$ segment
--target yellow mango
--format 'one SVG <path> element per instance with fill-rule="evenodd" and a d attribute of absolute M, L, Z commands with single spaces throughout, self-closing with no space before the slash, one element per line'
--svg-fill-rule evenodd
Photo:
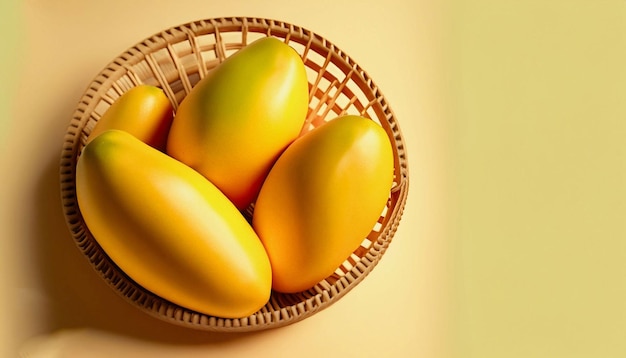
<path fill-rule="evenodd" d="M 263 181 L 278 156 L 298 135 L 303 125 L 308 108 L 308 82 L 303 61 L 295 50 L 283 42 L 273 37 L 266 37 L 255 41 L 229 57 L 194 86 L 191 92 L 184 98 L 175 115 L 167 142 L 167 153 L 198 171 L 212 182 L 240 209 L 246 208 L 256 197 Z"/>
<path fill-rule="evenodd" d="M 268 301 L 271 289 L 271 270 L 268 257 L 257 235 L 238 209 L 212 184 L 194 170 L 146 144 L 124 131 L 110 130 L 104 132 L 87 144 L 78 160 L 76 172 L 76 189 L 79 208 L 90 231 L 102 248 L 125 273 L 139 284 L 161 297 L 189 309 L 215 316 L 230 318 L 242 317 L 254 313 Z"/>
<path fill-rule="evenodd" d="M 107 130 L 114 129 L 123 130 L 133 135 L 143 142 L 164 152 L 166 146 L 168 133 L 174 116 L 172 104 L 160 88 L 149 85 L 140 85 L 132 88 L 123 94 L 109 107 L 98 121 L 89 135 L 87 141 L 89 142 L 100 134 Z"/>
<path fill-rule="evenodd" d="M 263 243 L 269 256 L 273 273 L 273 287 L 276 291 L 293 293 L 308 289 L 334 272 L 363 241 L 377 222 L 388 199 L 393 180 L 394 160 L 390 141 L 382 127 L 369 119 L 357 116 L 343 116 L 332 120 L 297 139 L 284 151 L 271 170 L 262 187 L 254 208 L 253 217 L 253 226 Z"/>

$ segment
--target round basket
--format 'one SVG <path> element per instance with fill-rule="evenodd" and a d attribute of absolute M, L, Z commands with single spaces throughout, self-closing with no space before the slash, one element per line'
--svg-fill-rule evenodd
<path fill-rule="evenodd" d="M 284 326 L 305 319 L 334 303 L 364 279 L 380 260 L 390 243 L 399 223 L 408 193 L 408 171 L 404 140 L 393 113 L 377 86 L 362 68 L 335 45 L 313 32 L 291 24 L 262 18 L 237 17 L 202 20 L 167 29 L 140 42 L 117 57 L 101 71 L 89 86 L 79 102 L 68 127 L 64 140 L 60 165 L 61 190 L 65 219 L 75 243 L 101 277 L 119 294 L 138 308 L 154 316 L 172 323 L 197 329 L 213 331 L 253 331 Z M 309 110 L 304 131 L 308 130 L 342 114 L 358 114 L 374 120 L 385 129 L 394 147 L 395 175 L 388 202 L 379 219 L 361 245 L 332 275 L 306 291 L 294 294 L 272 293 L 269 302 L 257 312 L 247 317 L 236 319 L 228 319 L 205 315 L 174 304 L 146 290 L 124 274 L 104 252 L 92 236 L 82 217 L 78 206 L 75 189 L 75 167 L 87 137 L 99 118 L 120 95 L 140 84 L 148 84 L 160 87 L 170 99 L 175 109 L 198 81 L 230 55 L 264 35 L 276 37 L 293 47 L 301 56 L 306 66 L 310 92 Z"/>

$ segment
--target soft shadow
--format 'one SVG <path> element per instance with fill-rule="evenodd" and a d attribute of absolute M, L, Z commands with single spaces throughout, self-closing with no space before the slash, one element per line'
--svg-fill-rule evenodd
<path fill-rule="evenodd" d="M 38 226 L 34 228 L 36 247 L 36 264 L 38 265 L 42 284 L 49 301 L 48 332 L 54 332 L 71 329 L 81 329 L 86 328 L 110 332 L 114 334 L 133 337 L 137 339 L 177 345 L 190 344 L 217 344 L 261 334 L 263 332 L 234 333 L 210 332 L 174 325 L 153 317 L 128 303 L 101 279 L 75 244 L 66 224 L 61 204 L 59 170 L 60 148 L 59 156 L 50 158 L 38 182 L 35 207 Z"/>

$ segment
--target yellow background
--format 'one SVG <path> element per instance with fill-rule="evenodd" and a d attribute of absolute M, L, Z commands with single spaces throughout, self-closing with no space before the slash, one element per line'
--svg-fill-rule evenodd
<path fill-rule="evenodd" d="M 451 327 L 455 357 L 622 357 L 626 356 L 626 152 L 626 1 L 456 1 L 450 9 L 449 45 L 446 60 L 450 63 L 448 103 L 449 142 L 450 154 L 454 215 L 450 217 L 454 229 L 446 255 L 451 255 L 454 286 Z"/>
<path fill-rule="evenodd" d="M 626 357 L 626 220 L 626 143 L 626 0 L 454 0 L 322 1 L 297 3 L 290 1 L 77 1 L 10 0 L 0 3 L 2 44 L 0 74 L 0 163 L 3 178 L 0 190 L 0 356 L 55 357 L 196 357 L 200 356 L 319 357 L 395 357 L 462 358 L 569 357 L 609 358 Z M 406 210 L 396 237 L 379 265 L 359 286 L 331 307 L 297 324 L 261 333 L 230 335 L 184 330 L 154 319 L 128 305 L 99 279 L 72 243 L 59 205 L 58 164 L 63 136 L 78 100 L 93 77 L 113 58 L 138 41 L 163 29 L 197 19 L 232 15 L 275 18 L 308 28 L 333 41 L 368 71 L 389 101 L 407 141 L 411 185 Z"/>

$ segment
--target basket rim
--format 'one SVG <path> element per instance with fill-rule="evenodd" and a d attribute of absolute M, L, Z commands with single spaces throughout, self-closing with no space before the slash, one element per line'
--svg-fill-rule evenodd
<path fill-rule="evenodd" d="M 404 139 L 394 114 L 381 92 L 369 75 L 347 54 L 325 38 L 305 28 L 282 21 L 255 17 L 221 17 L 192 21 L 157 32 L 133 45 L 112 60 L 94 78 L 81 96 L 67 129 L 62 147 L 59 173 L 63 208 L 66 224 L 76 245 L 97 273 L 124 299 L 148 314 L 171 323 L 202 330 L 229 332 L 246 332 L 281 327 L 300 321 L 330 306 L 359 284 L 376 266 L 390 244 L 402 216 L 408 193 L 409 182 L 408 167 Z M 157 49 L 170 49 L 173 39 L 184 39 L 192 43 L 197 36 L 214 34 L 217 43 L 223 32 L 239 32 L 246 38 L 246 34 L 261 33 L 288 41 L 296 41 L 304 46 L 305 56 L 307 51 L 323 52 L 328 61 L 336 60 L 361 79 L 359 86 L 362 91 L 371 91 L 372 99 L 370 104 L 375 110 L 393 143 L 397 185 L 392 188 L 391 196 L 394 201 L 386 222 L 363 259 L 368 264 L 356 264 L 333 283 L 322 287 L 315 287 L 298 295 L 298 302 L 290 302 L 289 297 L 273 292 L 269 302 L 259 311 L 247 317 L 236 319 L 215 317 L 193 311 L 170 302 L 144 289 L 124 273 L 103 251 L 88 230 L 78 207 L 75 190 L 75 166 L 82 147 L 81 134 L 85 129 L 89 115 L 94 111 L 98 98 L 104 98 L 108 89 L 118 86 L 117 81 L 127 74 L 132 86 L 142 84 L 141 78 L 129 74 L 133 64 L 146 59 Z M 174 95 L 170 87 L 164 88 L 168 97 Z M 199 65 L 199 73 L 205 70 Z"/>

